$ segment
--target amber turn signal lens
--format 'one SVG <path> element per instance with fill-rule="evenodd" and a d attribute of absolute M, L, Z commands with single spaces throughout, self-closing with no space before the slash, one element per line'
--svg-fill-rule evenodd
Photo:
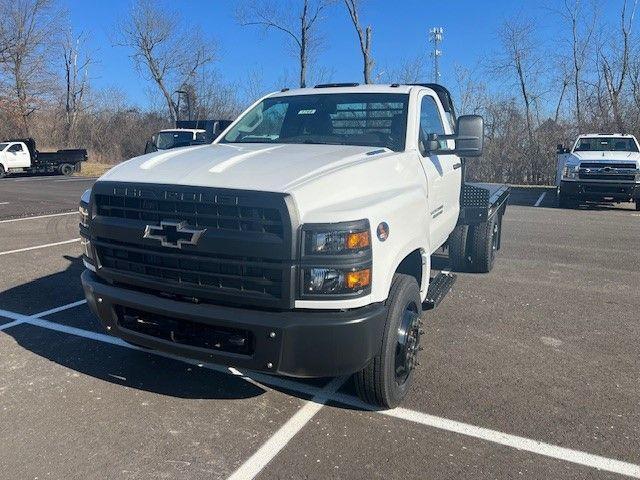
<path fill-rule="evenodd" d="M 371 279 L 371 269 L 365 269 L 359 271 L 347 272 L 346 277 L 346 285 L 348 289 L 352 290 L 357 288 L 361 288 L 370 285 Z"/>
<path fill-rule="evenodd" d="M 351 250 L 363 249 L 369 247 L 370 243 L 370 239 L 369 230 L 361 232 L 349 233 L 347 236 L 347 248 Z"/>

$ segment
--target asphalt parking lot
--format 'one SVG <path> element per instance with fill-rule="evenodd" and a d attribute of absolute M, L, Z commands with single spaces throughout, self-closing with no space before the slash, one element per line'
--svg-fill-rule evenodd
<path fill-rule="evenodd" d="M 555 209 L 552 189 L 517 189 L 505 217 L 502 248 L 493 271 L 487 275 L 460 274 L 453 290 L 437 310 L 425 314 L 424 350 L 413 390 L 401 408 L 385 412 L 370 411 L 354 397 L 349 379 L 327 379 L 303 382 L 208 365 L 141 350 L 105 334 L 84 303 L 79 278 L 82 267 L 76 215 L 64 213 L 75 210 L 78 197 L 93 181 L 56 177 L 27 177 L 0 181 L 0 478 L 125 478 L 293 478 L 539 479 L 640 478 L 640 214 L 629 205 L 572 210 Z"/>

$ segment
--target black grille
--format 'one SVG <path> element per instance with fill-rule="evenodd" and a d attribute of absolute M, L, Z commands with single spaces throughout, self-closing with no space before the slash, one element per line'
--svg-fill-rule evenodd
<path fill-rule="evenodd" d="M 98 260 L 97 274 L 108 281 L 169 295 L 226 305 L 278 309 L 293 306 L 293 284 L 297 246 L 295 237 L 298 228 L 295 209 L 287 194 L 191 186 L 109 182 L 104 181 L 94 184 L 89 234 Z M 199 231 L 199 238 L 178 246 L 165 227 L 159 235 L 145 235 L 153 227 L 159 227 L 162 222 L 184 224 L 186 229 Z M 165 245 L 161 242 L 164 234 L 167 238 Z"/>
<path fill-rule="evenodd" d="M 234 195 L 209 194 L 200 192 L 188 192 L 165 190 L 154 192 L 153 198 L 144 198 L 144 191 L 133 190 L 134 195 L 139 192 L 140 197 L 131 195 L 133 189 L 114 189 L 114 194 L 96 194 L 95 199 L 98 216 L 127 219 L 149 222 L 156 222 L 172 220 L 187 221 L 190 226 L 215 230 L 266 233 L 283 237 L 283 221 L 278 209 L 259 206 L 246 206 L 240 204 L 240 199 Z"/>
<path fill-rule="evenodd" d="M 190 252 L 176 253 L 167 249 L 143 247 L 99 238 L 95 243 L 96 250 L 101 267 L 137 276 L 142 276 L 184 288 L 205 290 L 212 293 L 222 293 L 276 299 L 282 298 L 285 273 L 283 263 L 275 261 L 266 261 L 260 258 L 220 255 L 210 255 L 194 254 Z"/>
<path fill-rule="evenodd" d="M 600 180 L 608 180 L 631 181 L 635 181 L 635 175 L 618 174 L 596 173 L 581 172 L 579 174 L 579 179 Z"/>
<path fill-rule="evenodd" d="M 119 327 L 138 333 L 179 344 L 212 350 L 247 355 L 253 354 L 255 347 L 255 342 L 253 334 L 247 330 L 204 324 L 182 319 L 176 319 L 148 312 L 144 312 L 126 307 L 117 307 Z"/>
<path fill-rule="evenodd" d="M 618 169 L 635 169 L 636 167 L 634 163 L 618 163 L 596 162 L 580 162 L 580 168 L 606 168 L 606 167 Z"/>

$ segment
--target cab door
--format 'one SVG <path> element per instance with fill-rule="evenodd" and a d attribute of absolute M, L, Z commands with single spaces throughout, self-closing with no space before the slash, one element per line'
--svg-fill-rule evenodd
<path fill-rule="evenodd" d="M 30 157 L 29 151 L 23 143 L 19 142 L 11 145 L 5 150 L 5 158 L 7 167 L 11 169 L 16 168 L 28 168 L 31 166 Z"/>
<path fill-rule="evenodd" d="M 418 142 L 421 158 L 421 163 L 428 181 L 428 201 L 429 209 L 428 214 L 430 222 L 430 240 L 433 251 L 438 248 L 447 240 L 457 221 L 459 212 L 459 198 L 461 182 L 461 160 L 456 155 L 444 153 L 432 153 L 427 150 L 428 143 L 426 140 L 430 134 L 443 135 L 454 133 L 449 124 L 443 121 L 445 113 L 436 98 L 425 92 L 420 101 L 420 113 L 419 117 Z M 439 150 L 453 149 L 453 141 L 439 140 Z"/>

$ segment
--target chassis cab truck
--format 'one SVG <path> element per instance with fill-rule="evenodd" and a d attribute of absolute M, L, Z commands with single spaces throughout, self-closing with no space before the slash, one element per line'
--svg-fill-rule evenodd
<path fill-rule="evenodd" d="M 113 168 L 81 197 L 80 228 L 85 250 L 82 281 L 88 304 L 110 333 L 137 345 L 214 363 L 296 377 L 323 377 L 354 374 L 358 393 L 366 401 L 385 408 L 398 405 L 411 385 L 420 341 L 422 311 L 437 304 L 453 281 L 453 275 L 442 273 L 431 281 L 431 254 L 449 245 L 453 262 L 462 268 L 488 272 L 499 244 L 501 220 L 508 194 L 507 187 L 466 184 L 463 180 L 464 159 L 482 154 L 483 130 L 482 117 L 464 116 L 456 119 L 448 92 L 439 85 L 375 85 L 334 84 L 270 94 L 256 102 L 211 144 L 143 155 Z"/>
<path fill-rule="evenodd" d="M 568 149 L 561 145 L 558 146 L 557 173 L 556 177 L 558 201 L 558 205 L 563 208 L 577 207 L 583 201 L 602 202 L 635 202 L 635 209 L 640 211 L 640 149 L 636 138 L 632 135 L 612 134 L 589 134 L 579 136 L 572 149 Z"/>
<path fill-rule="evenodd" d="M 59 150 L 55 152 L 42 152 L 37 150 L 35 140 L 31 138 L 12 140 L 0 143 L 0 178 L 13 173 L 57 173 L 69 176 L 75 172 L 80 171 L 81 163 L 87 160 L 87 151 L 83 149 L 73 149 Z"/>

